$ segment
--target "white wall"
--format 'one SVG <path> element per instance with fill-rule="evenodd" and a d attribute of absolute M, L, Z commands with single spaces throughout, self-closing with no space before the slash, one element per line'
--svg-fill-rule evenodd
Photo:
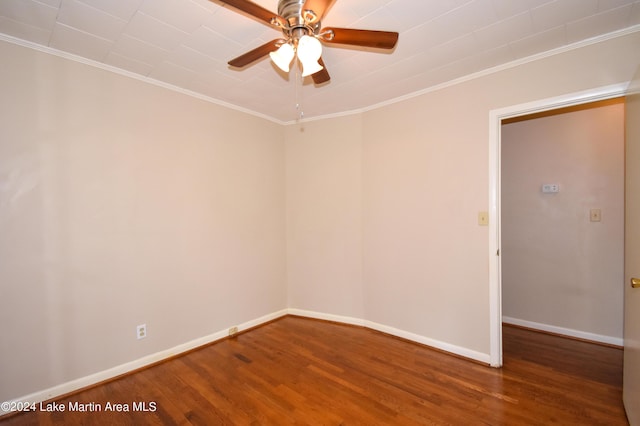
<path fill-rule="evenodd" d="M 14 398 L 95 373 L 286 308 L 285 231 L 284 131 L 279 125 L 125 77 L 3 42 L 0 46 L 0 237 L 0 380 L 0 401 Z M 135 337 L 136 324 L 147 323 L 148 338 L 138 341 Z"/>
<path fill-rule="evenodd" d="M 629 81 L 640 60 L 640 34 L 636 33 L 520 65 L 516 67 L 430 92 L 417 97 L 362 113 L 360 156 L 353 156 L 350 167 L 341 162 L 340 170 L 362 168 L 362 185 L 342 188 L 340 198 L 324 200 L 332 204 L 345 198 L 344 191 L 350 191 L 353 199 L 362 198 L 362 283 L 354 277 L 353 288 L 362 288 L 365 320 L 426 338 L 445 347 L 489 361 L 489 228 L 477 226 L 477 212 L 489 210 L 489 112 L 500 108 Z M 343 125 L 327 119 L 321 126 L 308 127 L 304 133 L 289 132 L 288 146 L 300 140 L 299 149 L 312 156 L 318 145 L 306 147 L 302 144 L 305 139 L 321 141 L 324 131 Z M 291 308 L 316 306 L 319 299 L 327 301 L 320 309 L 331 309 L 331 286 L 326 289 L 328 295 L 318 295 L 323 289 L 298 288 Z M 308 238 L 331 226 L 331 216 L 317 215 L 306 231 Z M 303 176 L 321 175 L 328 165 L 309 162 Z M 289 249 L 288 265 L 303 264 L 307 254 L 299 255 Z M 331 263 L 331 256 L 318 252 L 317 264 Z M 296 181 L 298 177 L 290 167 L 287 182 Z M 330 281 L 328 274 L 313 277 L 317 282 Z M 340 205 L 323 207 L 338 212 Z"/>
<path fill-rule="evenodd" d="M 489 110 L 629 80 L 640 61 L 640 34 L 636 33 L 515 67 L 360 114 L 287 128 L 63 59 L 1 43 L 0 106 L 0 322 L 15 325 L 0 338 L 0 400 L 19 396 L 95 372 L 287 307 L 362 319 L 380 325 L 489 361 L 489 229 L 477 226 L 477 212 L 488 210 Z M 137 342 L 132 336 L 135 325 L 144 322 L 149 326 L 149 338 Z"/>
<path fill-rule="evenodd" d="M 362 279 L 362 178 L 361 160 L 362 142 L 362 120 L 359 115 L 319 121 L 286 127 L 287 211 L 287 273 L 289 306 L 297 309 L 349 317 L 364 318 Z"/>
<path fill-rule="evenodd" d="M 588 333 L 604 339 L 622 339 L 623 327 L 624 163 L 624 103 L 618 103 L 502 125 L 502 224 L 501 231 L 503 315 L 512 319 L 572 330 L 572 334 Z M 541 185 L 545 183 L 559 183 L 560 193 L 542 194 Z M 590 222 L 590 209 L 601 209 L 601 222 Z"/>

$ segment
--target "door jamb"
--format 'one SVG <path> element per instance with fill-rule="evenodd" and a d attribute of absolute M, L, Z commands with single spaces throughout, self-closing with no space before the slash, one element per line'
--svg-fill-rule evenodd
<path fill-rule="evenodd" d="M 500 200 L 501 178 L 500 174 L 501 142 L 501 130 L 502 120 L 535 113 L 624 96 L 627 91 L 628 83 L 622 83 L 569 94 L 552 98 L 548 98 L 492 110 L 489 113 L 489 260 L 489 291 L 490 299 L 489 303 L 490 323 L 490 365 L 497 368 L 502 366 L 503 362 L 502 343 L 502 287 L 501 283 L 502 273 L 501 257 L 499 252 L 501 245 L 501 219 Z"/>

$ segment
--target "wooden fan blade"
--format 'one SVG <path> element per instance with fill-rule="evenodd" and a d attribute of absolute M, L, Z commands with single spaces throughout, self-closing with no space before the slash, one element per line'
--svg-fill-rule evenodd
<path fill-rule="evenodd" d="M 238 10 L 246 13 L 270 25 L 275 25 L 276 22 L 281 25 L 286 22 L 283 18 L 272 12 L 248 0 L 216 0 L 216 1 L 230 6 Z"/>
<path fill-rule="evenodd" d="M 311 76 L 313 80 L 314 84 L 318 85 L 326 82 L 330 80 L 330 76 L 328 72 L 325 64 L 321 57 L 318 61 L 323 68 L 321 71 L 315 73 Z"/>
<path fill-rule="evenodd" d="M 248 65 L 258 60 L 272 52 L 276 51 L 285 40 L 281 39 L 277 39 L 271 41 L 236 58 L 228 62 L 229 65 L 240 68 Z"/>
<path fill-rule="evenodd" d="M 317 18 L 311 23 L 314 23 L 322 19 L 327 10 L 328 10 L 335 1 L 336 0 L 306 0 L 302 8 L 302 11 L 309 10 L 313 11 Z"/>
<path fill-rule="evenodd" d="M 393 49 L 398 41 L 399 34 L 396 32 L 381 31 L 339 28 L 326 27 L 322 29 L 322 33 L 328 33 L 320 39 L 329 43 L 350 45 L 386 49 Z"/>

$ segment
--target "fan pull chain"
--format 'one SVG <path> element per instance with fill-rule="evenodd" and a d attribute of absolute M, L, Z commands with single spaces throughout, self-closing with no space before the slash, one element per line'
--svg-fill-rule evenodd
<path fill-rule="evenodd" d="M 304 117 L 304 113 L 302 103 L 302 78 L 300 72 L 299 67 L 295 67 L 295 107 L 297 111 L 298 115 L 297 120 L 302 120 Z"/>

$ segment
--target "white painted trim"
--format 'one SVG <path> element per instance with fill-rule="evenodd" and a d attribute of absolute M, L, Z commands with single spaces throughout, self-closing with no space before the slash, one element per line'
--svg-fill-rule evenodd
<path fill-rule="evenodd" d="M 346 324 L 362 326 L 374 330 L 405 339 L 425 345 L 457 355 L 484 363 L 489 363 L 489 355 L 451 344 L 433 339 L 403 330 L 366 320 L 355 318 L 297 309 L 288 309 L 289 314 L 294 315 L 311 318 L 332 321 Z"/>
<path fill-rule="evenodd" d="M 81 389 L 116 377 L 199 347 L 218 341 L 228 336 L 228 328 L 214 333 L 138 359 L 124 364 L 83 377 L 40 391 L 8 401 L 9 402 L 21 402 L 38 403 L 58 397 Z M 239 331 L 243 331 L 268 322 L 281 317 L 288 313 L 286 309 L 237 325 Z M 0 417 L 9 413 L 0 405 Z"/>
<path fill-rule="evenodd" d="M 577 49 L 620 37 L 640 31 L 640 24 L 634 26 L 577 42 L 547 51 L 536 54 L 483 70 L 418 91 L 396 98 L 363 108 L 363 111 L 367 111 L 407 100 L 411 98 L 476 79 L 532 62 L 550 57 Z"/>
<path fill-rule="evenodd" d="M 49 400 L 116 377 L 205 345 L 223 339 L 228 336 L 228 328 L 208 335 L 173 347 L 118 366 L 83 377 L 37 392 L 10 400 L 9 402 L 21 402 L 38 403 Z M 260 325 L 289 314 L 304 317 L 360 326 L 375 330 L 425 345 L 467 358 L 489 364 L 489 355 L 399 329 L 358 318 L 299 309 L 290 308 L 275 312 L 238 325 L 238 331 L 243 331 Z M 10 412 L 0 408 L 0 417 Z"/>
<path fill-rule="evenodd" d="M 601 335 L 588 332 L 560 327 L 547 324 L 544 324 L 505 316 L 503 319 L 503 323 L 535 329 L 552 333 L 576 338 L 623 347 L 624 343 L 623 338 Z"/>
<path fill-rule="evenodd" d="M 5 34 L 0 33 L 0 41 L 4 41 L 53 55 L 118 74 L 190 96 L 208 102 L 270 121 L 282 125 L 291 125 L 363 113 L 407 100 L 429 93 L 509 69 L 538 60 L 602 42 L 632 34 L 640 31 L 640 24 L 633 26 L 537 54 L 522 58 L 490 68 L 398 97 L 372 105 L 357 109 L 302 119 L 285 121 L 233 104 L 178 87 L 173 85 L 103 63 Z"/>
<path fill-rule="evenodd" d="M 228 328 L 214 333 L 176 346 L 112 368 L 40 391 L 14 399 L 7 402 L 19 402 L 40 403 L 116 377 L 205 345 L 218 341 L 228 336 Z M 358 318 L 291 308 L 286 309 L 251 320 L 237 326 L 240 332 L 263 324 L 289 314 L 310 318 L 331 321 L 345 324 L 361 326 L 422 344 L 470 359 L 489 364 L 489 355 L 388 326 Z M 10 412 L 0 408 L 0 417 Z"/>
<path fill-rule="evenodd" d="M 501 257 L 498 253 L 501 241 L 500 230 L 500 171 L 501 123 L 502 117 L 492 110 L 489 119 L 489 195 L 489 298 L 490 325 L 490 366 L 498 368 L 503 365 L 502 348 L 502 329 L 501 325 L 502 315 L 501 268 Z"/>
<path fill-rule="evenodd" d="M 630 82 L 626 81 L 624 82 L 563 95 L 556 97 L 543 99 L 493 110 L 490 113 L 501 120 L 520 116 L 588 103 L 625 96 Z"/>
<path fill-rule="evenodd" d="M 282 309 L 282 310 L 269 314 L 263 316 L 253 320 L 248 321 L 239 325 L 237 330 L 240 332 L 259 326 L 282 317 L 288 314 L 288 309 Z M 226 331 L 228 332 L 228 328 Z"/>
<path fill-rule="evenodd" d="M 361 326 L 365 326 L 365 321 L 357 318 L 338 315 L 323 313 L 312 311 L 291 308 L 287 310 L 287 314 L 310 318 L 336 322 L 345 324 Z"/>
<path fill-rule="evenodd" d="M 640 24 L 602 35 L 536 54 L 483 70 L 432 86 L 375 104 L 358 109 L 297 120 L 284 122 L 285 125 L 290 125 L 344 116 L 362 113 L 405 101 L 410 99 L 476 79 L 532 62 L 550 57 L 567 52 L 638 32 L 640 32 Z"/>
<path fill-rule="evenodd" d="M 214 104 L 273 122 L 282 125 L 286 123 L 273 117 L 227 102 L 195 92 L 164 82 L 139 74 L 73 54 L 35 43 L 0 33 L 0 41 L 3 41 L 38 51 L 97 68 L 160 87 Z"/>
<path fill-rule="evenodd" d="M 11 400 L 8 402 L 22 402 L 37 403 L 55 398 L 130 372 L 185 352 L 220 340 L 228 336 L 228 328 L 185 343 L 97 373 L 74 380 L 40 391 Z M 476 351 L 389 326 L 358 318 L 299 309 L 291 308 L 275 312 L 241 324 L 237 326 L 239 331 L 243 331 L 279 318 L 288 314 L 304 317 L 360 326 L 412 341 L 466 358 L 493 365 L 493 353 L 487 354 Z M 508 323 L 547 331 L 599 342 L 622 346 L 622 339 L 598 335 L 505 317 L 500 320 Z M 0 417 L 10 412 L 0 409 Z"/>
<path fill-rule="evenodd" d="M 543 99 L 493 110 L 489 111 L 489 210 L 490 214 L 489 227 L 489 281 L 490 299 L 489 303 L 490 311 L 490 364 L 495 367 L 502 366 L 502 323 L 501 258 L 495 254 L 501 246 L 500 186 L 501 121 L 505 119 L 540 112 L 598 101 L 624 96 L 630 82 L 616 84 L 564 95 L 558 97 Z"/>
<path fill-rule="evenodd" d="M 365 321 L 364 326 L 368 328 L 425 345 L 460 356 L 487 364 L 490 362 L 490 358 L 488 354 L 478 352 L 473 350 L 437 340 L 399 329 L 369 321 Z"/>

